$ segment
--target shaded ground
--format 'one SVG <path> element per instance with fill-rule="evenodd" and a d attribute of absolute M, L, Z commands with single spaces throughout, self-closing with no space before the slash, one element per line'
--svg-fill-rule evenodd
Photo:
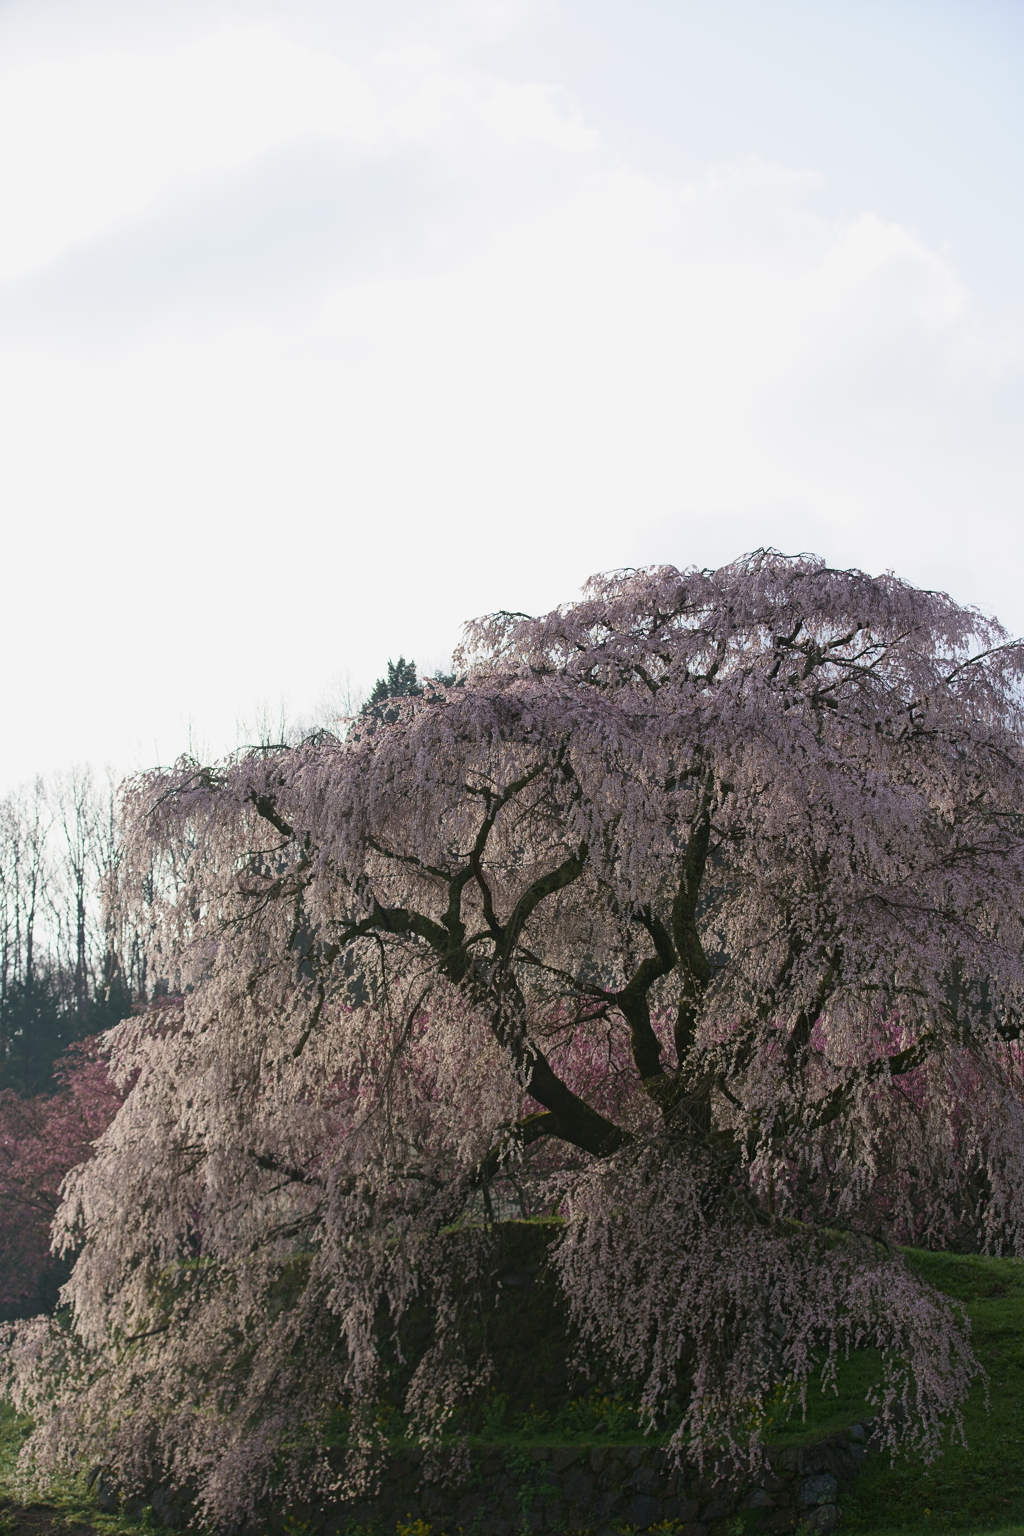
<path fill-rule="evenodd" d="M 65 1512 L 55 1505 L 43 1503 L 20 1504 L 4 1497 L 0 1502 L 0 1536 L 96 1536 L 96 1527 L 77 1520 L 69 1520 Z"/>

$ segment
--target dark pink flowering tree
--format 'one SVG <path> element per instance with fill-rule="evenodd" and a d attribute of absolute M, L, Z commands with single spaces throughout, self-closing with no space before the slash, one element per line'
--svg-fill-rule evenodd
<path fill-rule="evenodd" d="M 123 1096 L 109 1077 L 108 1065 L 92 1039 L 77 1043 L 54 1067 L 58 1091 L 26 1098 L 9 1089 L 0 1091 L 0 1308 L 9 1309 L 38 1305 L 55 1284 L 59 1271 L 50 1250 L 51 1225 L 61 1200 L 61 1186 L 66 1174 L 89 1157 L 92 1145 L 110 1125 Z"/>
<path fill-rule="evenodd" d="M 189 760 L 132 786 L 130 868 L 162 908 L 154 962 L 185 995 L 179 1014 L 121 1025 L 112 1044 L 118 1071 L 138 1078 L 115 1122 L 68 1190 L 57 1227 L 83 1249 L 68 1288 L 75 1330 L 23 1327 L 12 1347 L 21 1400 L 40 1416 L 28 1454 L 44 1467 L 92 1453 L 129 1481 L 153 1472 L 195 1485 L 208 1514 L 234 1518 L 276 1477 L 288 1485 L 291 1449 L 341 1401 L 353 1410 L 353 1476 L 372 1440 L 385 1336 L 416 1295 L 429 1301 L 437 1334 L 413 1375 L 405 1406 L 419 1432 L 432 1435 L 485 1367 L 462 1351 L 458 1288 L 488 1232 L 471 1221 L 483 1189 L 543 1162 L 565 1221 L 554 1259 L 578 1333 L 637 1383 L 650 1417 L 674 1417 L 677 1445 L 692 1456 L 750 1447 L 767 1399 L 783 1383 L 799 1390 L 849 1344 L 882 1349 L 878 1411 L 884 1434 L 932 1452 L 977 1369 L 960 1324 L 880 1239 L 895 1233 L 1017 1251 L 1024 1217 L 1024 1116 L 1019 1039 L 1024 993 L 1023 650 L 980 614 L 898 581 L 763 552 L 716 571 L 656 569 L 595 578 L 582 600 L 539 619 L 501 613 L 469 627 L 454 686 L 435 685 L 348 730 L 206 768 Z"/>

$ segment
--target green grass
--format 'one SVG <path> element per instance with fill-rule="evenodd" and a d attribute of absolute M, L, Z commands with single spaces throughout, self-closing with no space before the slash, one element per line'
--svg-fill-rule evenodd
<path fill-rule="evenodd" d="M 867 1532 L 900 1531 L 1009 1532 L 1024 1533 L 1024 1267 L 1011 1261 L 920 1254 L 912 1256 L 922 1273 L 937 1286 L 963 1302 L 972 1321 L 974 1349 L 988 1374 L 989 1408 L 986 1412 L 984 1384 L 977 1382 L 963 1416 L 967 1447 L 953 1442 L 931 1466 L 904 1460 L 891 1465 L 883 1457 L 867 1467 L 859 1478 L 855 1506 L 848 1509 L 850 1528 Z"/>
<path fill-rule="evenodd" d="M 967 1447 L 950 1440 L 942 1454 L 927 1467 L 917 1458 L 870 1457 L 860 1474 L 855 1497 L 844 1500 L 844 1528 L 864 1536 L 915 1536 L 948 1531 L 963 1536 L 1024 1536 L 1024 1262 L 914 1251 L 907 1255 L 918 1272 L 939 1289 L 964 1304 L 971 1321 L 973 1347 L 988 1375 L 987 1383 L 977 1382 L 963 1415 Z M 863 1398 L 878 1368 L 869 1351 L 840 1370 L 839 1396 L 809 1393 L 807 1423 L 787 1426 L 786 1441 L 813 1439 L 871 1414 Z M 990 1408 L 984 1406 L 986 1384 Z"/>
<path fill-rule="evenodd" d="M 937 1460 L 925 1467 L 919 1459 L 869 1458 L 859 1477 L 855 1496 L 844 1500 L 844 1531 L 860 1536 L 1024 1536 L 1024 1261 L 917 1252 L 907 1253 L 912 1265 L 933 1285 L 964 1304 L 972 1323 L 974 1348 L 988 1375 L 989 1412 L 985 1406 L 985 1385 L 978 1382 L 963 1415 L 968 1447 L 951 1441 Z M 510 1406 L 496 1395 L 474 1440 L 475 1444 L 626 1443 L 640 1439 L 629 1405 L 616 1398 L 579 1400 L 555 1412 Z M 842 1364 L 837 1393 L 808 1391 L 807 1419 L 791 1418 L 771 1436 L 774 1445 L 810 1442 L 872 1415 L 864 1397 L 878 1373 L 878 1357 L 866 1350 Z M 88 1525 L 104 1536 L 139 1536 L 141 1525 L 101 1512 L 81 1480 L 70 1481 L 47 1494 L 58 1524 Z M 11 1527 L 13 1487 L 14 1463 L 28 1427 L 10 1408 L 0 1403 L 0 1536 Z"/>
<path fill-rule="evenodd" d="M 87 1489 L 83 1478 L 64 1480 L 46 1493 L 45 1502 L 54 1509 L 53 1525 L 58 1528 L 72 1526 L 86 1526 L 106 1536 L 138 1536 L 145 1529 L 141 1523 L 127 1521 L 123 1516 L 107 1514 L 99 1508 L 93 1494 Z M 23 1501 L 16 1480 L 16 1461 L 24 1441 L 30 1430 L 30 1421 L 16 1413 L 8 1403 L 0 1401 L 0 1534 L 18 1531 L 17 1510 Z"/>

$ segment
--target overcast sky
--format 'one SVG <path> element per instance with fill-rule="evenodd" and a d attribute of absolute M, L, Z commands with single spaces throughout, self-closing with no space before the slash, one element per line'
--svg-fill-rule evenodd
<path fill-rule="evenodd" d="M 594 570 L 655 562 L 718 564 L 765 543 L 944 587 L 1024 632 L 1024 206 L 1024 7 L 1016 0 L 227 0 L 0 0 L 0 495 L 5 706 L 0 786 L 82 759 L 128 769 L 194 749 L 216 754 L 255 734 L 262 718 L 312 719 L 367 686 L 400 651 L 428 668 L 446 661 L 465 618 L 500 606 L 536 612 L 570 598 Z"/>

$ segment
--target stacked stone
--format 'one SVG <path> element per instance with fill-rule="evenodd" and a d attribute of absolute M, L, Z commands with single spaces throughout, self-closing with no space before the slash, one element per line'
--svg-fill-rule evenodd
<path fill-rule="evenodd" d="M 742 1510 L 764 1510 L 758 1529 L 772 1533 L 793 1530 L 827 1536 L 841 1521 L 840 1498 L 852 1490 L 858 1467 L 866 1452 L 868 1430 L 856 1424 L 850 1430 L 810 1446 L 769 1451 L 770 1470 L 755 1483 L 728 1485 L 673 1469 L 665 1452 L 639 1446 L 535 1447 L 526 1452 L 495 1447 L 477 1459 L 469 1476 L 434 1468 L 434 1480 L 426 1479 L 422 1453 L 409 1451 L 395 1458 L 386 1470 L 378 1497 L 340 1510 L 303 1512 L 310 1529 L 332 1536 L 368 1531 L 391 1533 L 420 1521 L 438 1536 L 518 1536 L 525 1531 L 541 1536 L 618 1536 L 626 1528 L 642 1533 L 656 1527 L 685 1536 L 728 1536 Z"/>

